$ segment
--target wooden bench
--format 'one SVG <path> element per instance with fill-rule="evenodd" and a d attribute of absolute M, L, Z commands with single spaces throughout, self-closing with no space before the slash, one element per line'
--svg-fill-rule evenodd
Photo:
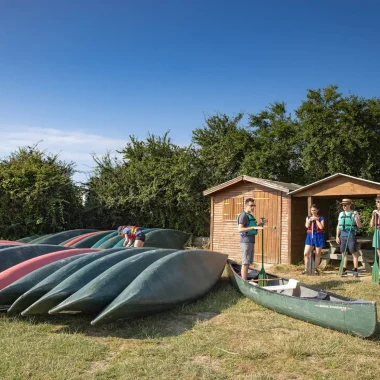
<path fill-rule="evenodd" d="M 360 237 L 358 237 L 358 260 L 363 266 L 367 272 L 371 273 L 371 266 L 374 261 L 374 248 L 369 249 L 372 243 L 372 239 Z M 330 260 L 342 260 L 342 254 L 338 245 L 334 239 L 329 239 L 331 240 L 326 240 L 328 247 L 322 249 L 320 268 L 323 270 L 328 264 Z M 348 253 L 348 262 L 353 261 L 352 255 Z"/>

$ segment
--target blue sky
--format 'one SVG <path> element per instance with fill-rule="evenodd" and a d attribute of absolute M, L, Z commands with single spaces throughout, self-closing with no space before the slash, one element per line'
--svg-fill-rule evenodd
<path fill-rule="evenodd" d="M 100 154 L 122 148 L 131 134 L 145 140 L 149 132 L 161 135 L 169 129 L 173 142 L 186 145 L 190 143 L 192 130 L 203 125 L 204 116 L 217 113 L 258 112 L 274 101 L 285 101 L 290 112 L 305 98 L 306 90 L 337 84 L 344 93 L 350 92 L 367 97 L 380 96 L 380 37 L 379 26 L 380 2 L 343 0 L 317 1 L 296 0 L 236 1 L 187 0 L 87 1 L 0 0 L 0 157 L 4 157 L 19 146 L 43 141 L 40 146 L 78 164 L 78 169 L 85 170 L 92 166 L 90 152 Z"/>

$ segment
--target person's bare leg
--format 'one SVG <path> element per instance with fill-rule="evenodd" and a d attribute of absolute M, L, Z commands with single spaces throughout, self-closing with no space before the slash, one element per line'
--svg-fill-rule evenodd
<path fill-rule="evenodd" d="M 305 270 L 307 270 L 307 267 L 310 253 L 311 249 L 311 246 L 309 245 L 305 245 L 304 256 Z"/>
<path fill-rule="evenodd" d="M 357 252 L 353 252 L 355 253 L 352 253 L 353 258 L 354 268 L 356 268 L 357 270 L 358 266 L 358 256 Z"/>
<path fill-rule="evenodd" d="M 134 247 L 142 247 L 144 246 L 144 242 L 140 240 L 135 240 Z"/>
<path fill-rule="evenodd" d="M 243 264 L 241 268 L 241 277 L 245 280 L 247 280 L 248 272 L 249 265 Z"/>
<path fill-rule="evenodd" d="M 315 258 L 315 267 L 317 270 L 320 264 L 321 259 L 322 247 L 316 247 Z"/>

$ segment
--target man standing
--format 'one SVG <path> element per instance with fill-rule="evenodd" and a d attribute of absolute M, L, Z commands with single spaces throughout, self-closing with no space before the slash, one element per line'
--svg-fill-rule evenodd
<path fill-rule="evenodd" d="M 336 230 L 336 240 L 337 244 L 340 244 L 340 250 L 342 254 L 346 251 L 345 259 L 344 262 L 343 275 L 347 275 L 347 265 L 348 261 L 347 250 L 351 253 L 353 257 L 354 268 L 353 275 L 354 277 L 358 277 L 358 263 L 357 244 L 357 240 L 356 233 L 357 229 L 362 227 L 362 223 L 358 212 L 351 210 L 351 206 L 352 202 L 350 199 L 343 199 L 341 203 L 344 210 L 339 214 L 337 227 Z"/>
<path fill-rule="evenodd" d="M 254 254 L 254 250 L 255 236 L 258 232 L 258 230 L 263 229 L 263 224 L 258 225 L 256 220 L 253 215 L 255 204 L 254 198 L 249 198 L 245 200 L 245 211 L 238 215 L 238 231 L 240 234 L 240 245 L 241 249 L 242 261 L 241 277 L 245 280 L 247 280 L 248 271 L 249 265 L 253 263 Z M 266 219 L 264 223 L 267 223 Z"/>

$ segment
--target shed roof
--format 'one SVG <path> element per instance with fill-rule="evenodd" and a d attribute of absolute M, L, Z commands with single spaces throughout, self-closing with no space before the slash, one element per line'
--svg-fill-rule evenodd
<path fill-rule="evenodd" d="M 273 189 L 282 191 L 287 193 L 290 191 L 302 188 L 302 186 L 297 184 L 281 182 L 258 178 L 253 177 L 245 175 L 243 175 L 208 189 L 203 192 L 203 195 L 209 195 L 224 189 L 232 185 L 236 184 L 240 182 L 249 182 L 257 184 Z"/>
<path fill-rule="evenodd" d="M 316 195 L 348 195 L 352 196 L 353 195 L 358 197 L 364 195 L 374 195 L 380 193 L 380 183 L 356 177 L 341 173 L 337 173 L 323 179 L 302 187 L 295 189 L 288 194 L 299 196 Z M 328 182 L 332 182 L 329 185 Z M 344 184 L 347 186 L 342 186 Z"/>

